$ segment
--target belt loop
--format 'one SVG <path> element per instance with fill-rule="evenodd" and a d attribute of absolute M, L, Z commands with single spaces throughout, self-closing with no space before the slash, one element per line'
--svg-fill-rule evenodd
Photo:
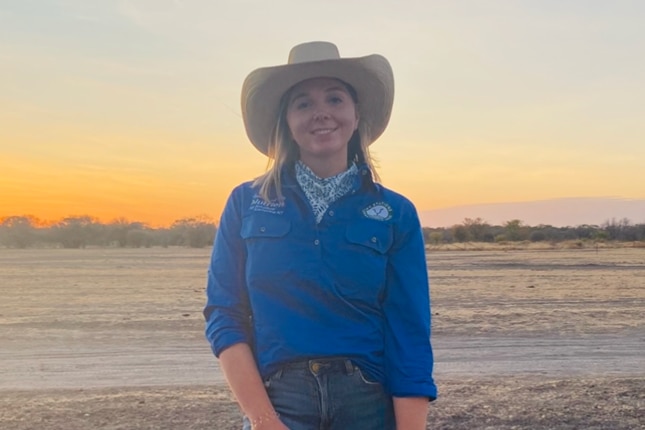
<path fill-rule="evenodd" d="M 345 359 L 344 361 L 346 373 L 351 376 L 354 372 L 354 366 L 350 359 Z"/>

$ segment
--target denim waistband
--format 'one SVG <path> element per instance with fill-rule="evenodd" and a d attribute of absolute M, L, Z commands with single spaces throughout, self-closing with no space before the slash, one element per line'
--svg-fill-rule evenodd
<path fill-rule="evenodd" d="M 289 369 L 307 369 L 316 375 L 324 373 L 340 371 L 350 375 L 355 371 L 355 366 L 350 359 L 343 357 L 328 357 L 324 358 L 318 358 L 293 362 L 287 363 L 282 367 L 282 371 Z"/>

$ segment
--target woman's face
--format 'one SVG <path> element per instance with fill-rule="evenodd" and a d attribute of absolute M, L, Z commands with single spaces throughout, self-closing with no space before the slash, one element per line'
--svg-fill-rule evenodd
<path fill-rule="evenodd" d="M 330 78 L 315 78 L 301 82 L 292 88 L 288 101 L 286 118 L 292 137 L 299 147 L 301 160 L 308 165 L 320 165 L 321 162 L 342 163 L 341 171 L 346 168 L 348 143 L 358 125 L 358 112 L 355 104 L 345 85 L 338 80 Z"/>

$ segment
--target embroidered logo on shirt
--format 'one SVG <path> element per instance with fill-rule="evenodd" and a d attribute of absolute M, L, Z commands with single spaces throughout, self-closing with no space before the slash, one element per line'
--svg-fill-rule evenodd
<path fill-rule="evenodd" d="M 392 208 L 387 203 L 383 202 L 377 202 L 368 206 L 362 211 L 364 216 L 371 219 L 382 221 L 388 220 L 392 218 Z"/>
<path fill-rule="evenodd" d="M 284 201 L 274 200 L 266 201 L 260 196 L 256 194 L 253 198 L 250 205 L 249 209 L 253 211 L 264 212 L 276 214 L 280 215 L 284 213 Z"/>

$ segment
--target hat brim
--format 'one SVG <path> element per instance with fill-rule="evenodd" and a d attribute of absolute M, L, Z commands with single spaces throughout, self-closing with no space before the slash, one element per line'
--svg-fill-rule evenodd
<path fill-rule="evenodd" d="M 257 69 L 249 74 L 242 87 L 241 102 L 242 115 L 246 131 L 251 143 L 261 152 L 267 156 L 271 135 L 278 118 L 281 98 L 290 88 L 302 81 L 313 78 L 324 77 L 340 79 L 353 87 L 358 95 L 360 120 L 364 122 L 369 132 L 370 145 L 384 132 L 389 121 L 393 104 L 394 90 L 393 72 L 389 63 L 382 55 L 374 54 L 363 57 L 334 59 L 277 66 Z"/>

